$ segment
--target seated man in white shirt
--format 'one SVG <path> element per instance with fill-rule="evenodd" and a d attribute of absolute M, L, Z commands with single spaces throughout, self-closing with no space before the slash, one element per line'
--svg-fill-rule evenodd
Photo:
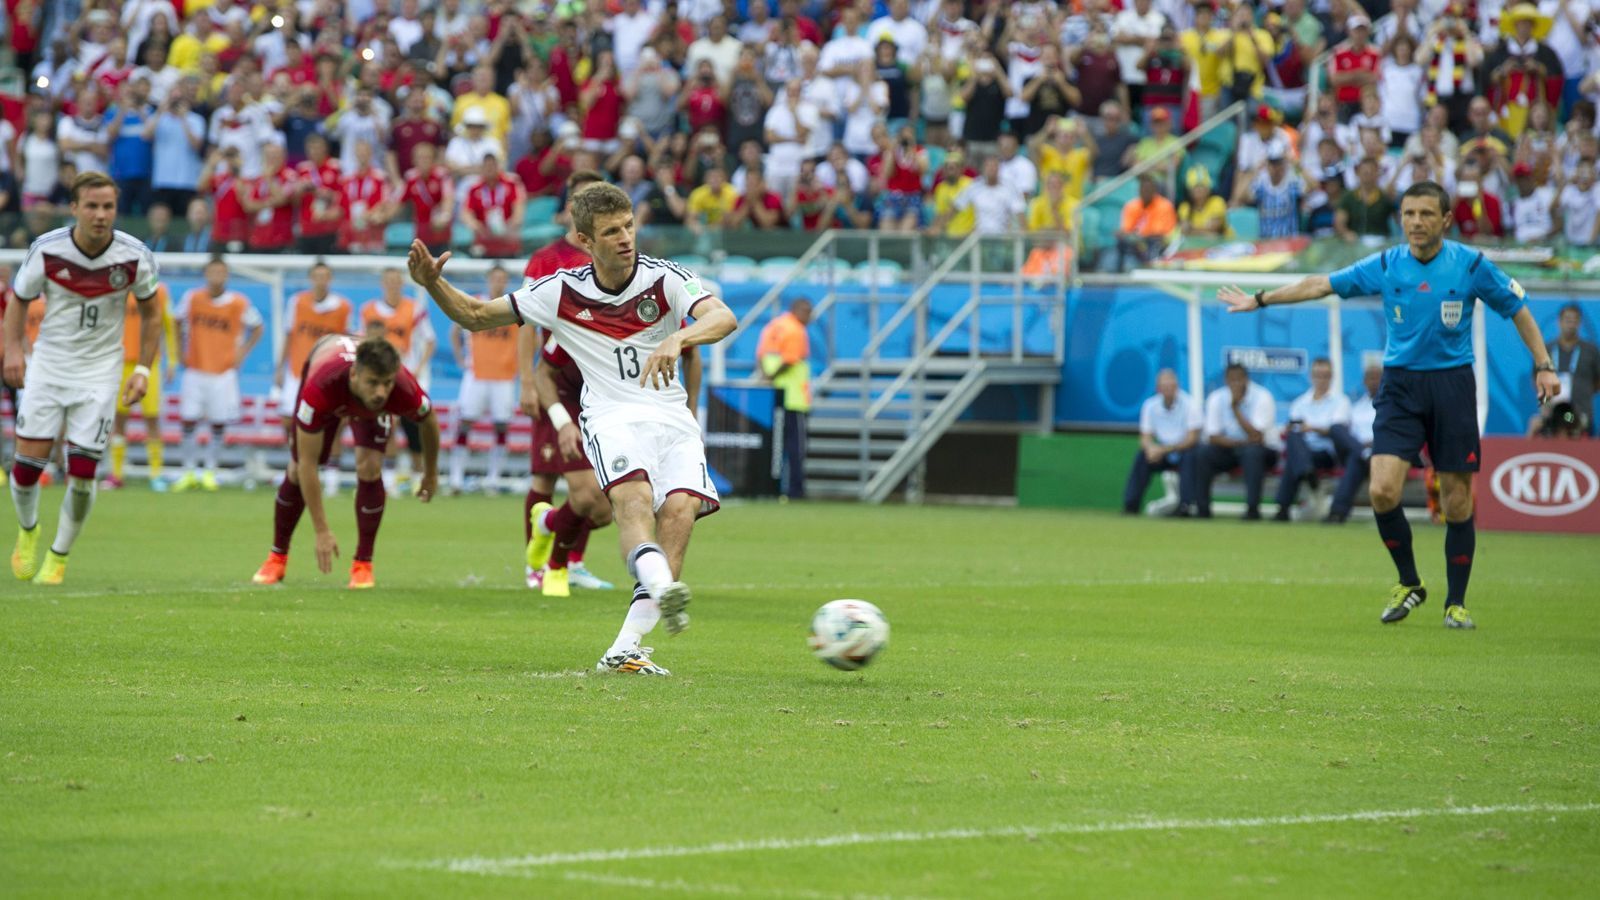
<path fill-rule="evenodd" d="M 1351 406 L 1349 399 L 1341 393 L 1332 390 L 1332 365 L 1327 358 L 1317 358 L 1311 365 L 1312 388 L 1294 400 L 1291 405 L 1285 447 L 1284 469 L 1277 492 L 1277 521 L 1288 521 L 1302 483 L 1314 478 L 1317 473 L 1334 469 L 1349 455 L 1352 442 L 1349 429 Z"/>
<path fill-rule="evenodd" d="M 1251 382 L 1244 365 L 1232 362 L 1225 370 L 1225 386 L 1210 393 L 1205 402 L 1203 426 L 1204 445 L 1199 455 L 1197 471 L 1197 517 L 1211 518 L 1212 484 L 1217 472 L 1242 467 L 1246 486 L 1247 508 L 1244 520 L 1259 520 L 1265 474 L 1277 463 L 1279 438 L 1276 420 L 1276 401 L 1266 389 Z"/>
<path fill-rule="evenodd" d="M 1372 452 L 1375 414 L 1375 400 L 1382 378 L 1382 366 L 1370 365 L 1363 372 L 1365 392 L 1351 407 L 1349 428 L 1350 446 L 1344 460 L 1344 472 L 1336 488 L 1325 523 L 1341 524 L 1347 521 L 1353 505 L 1356 492 L 1368 477 Z"/>
<path fill-rule="evenodd" d="M 1159 471 L 1177 471 L 1179 476 L 1179 503 L 1174 512 L 1178 516 L 1188 516 L 1193 504 L 1196 454 L 1202 422 L 1199 408 L 1189 395 L 1179 389 L 1176 373 L 1170 368 L 1160 370 L 1157 377 L 1156 394 L 1142 404 L 1139 419 L 1140 443 L 1125 489 L 1123 507 L 1126 514 L 1137 514 L 1152 474 Z"/>

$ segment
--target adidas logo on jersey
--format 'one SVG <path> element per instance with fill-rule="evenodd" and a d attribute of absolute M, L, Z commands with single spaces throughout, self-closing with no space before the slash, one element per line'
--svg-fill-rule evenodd
<path fill-rule="evenodd" d="M 576 315 L 576 319 L 582 321 L 593 321 L 593 316 L 588 309 L 583 309 Z"/>

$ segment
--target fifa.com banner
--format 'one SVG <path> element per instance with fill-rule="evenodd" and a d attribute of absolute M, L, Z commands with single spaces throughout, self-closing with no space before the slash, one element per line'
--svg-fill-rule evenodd
<path fill-rule="evenodd" d="M 1600 441 L 1584 440 L 1486 438 L 1482 442 L 1483 462 L 1476 497 L 1476 518 L 1481 527 L 1504 530 L 1600 534 Z"/>

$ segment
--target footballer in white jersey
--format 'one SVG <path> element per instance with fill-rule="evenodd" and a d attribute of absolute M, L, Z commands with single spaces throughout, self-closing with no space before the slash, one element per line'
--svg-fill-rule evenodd
<path fill-rule="evenodd" d="M 130 291 L 136 299 L 142 326 L 138 363 L 123 389 L 123 402 L 132 407 L 144 396 L 159 344 L 161 321 L 155 302 L 159 274 L 153 254 L 141 242 L 114 228 L 118 194 L 116 184 L 102 173 L 83 173 L 69 187 L 74 224 L 45 234 L 32 244 L 13 281 L 19 308 L 6 317 L 4 378 L 11 386 L 25 389 L 16 422 L 17 444 L 11 491 L 20 527 L 11 565 L 15 576 L 51 586 L 63 582 L 67 556 L 92 507 L 95 493 L 95 471 L 111 430 L 122 376 L 124 320 Z M 42 563 L 38 560 L 38 484 L 56 439 L 65 431 L 68 481 L 56 537 Z M 31 359 L 23 359 L 24 304 L 46 304 Z"/>
<path fill-rule="evenodd" d="M 686 628 L 690 588 L 679 579 L 694 519 L 717 508 L 717 497 L 704 464 L 704 445 L 676 371 L 684 348 L 718 342 L 733 332 L 738 320 L 717 297 L 711 296 L 691 273 L 674 264 L 637 255 L 635 211 L 626 193 L 610 184 L 597 184 L 576 194 L 569 203 L 576 236 L 593 261 L 590 266 L 560 271 L 486 304 L 450 285 L 441 273 L 450 253 L 436 259 L 421 242 L 413 242 L 409 262 L 412 277 L 456 324 L 473 331 L 513 324 L 536 324 L 549 330 L 584 374 L 582 429 L 586 451 L 613 507 L 624 556 L 638 584 L 622 630 L 596 666 L 600 671 L 665 676 L 639 642 L 662 620 L 673 635 Z M 536 522 L 528 566 L 542 566 L 554 540 Z"/>

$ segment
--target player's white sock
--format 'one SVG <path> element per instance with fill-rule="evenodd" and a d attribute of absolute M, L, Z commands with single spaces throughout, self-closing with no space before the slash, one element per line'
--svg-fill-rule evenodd
<path fill-rule="evenodd" d="M 223 443 L 225 434 L 223 426 L 213 424 L 210 431 L 210 439 L 205 448 L 204 455 L 205 470 L 213 475 L 218 471 L 220 450 Z"/>
<path fill-rule="evenodd" d="M 664 551 L 658 544 L 647 542 L 636 546 L 629 556 L 629 571 L 644 587 L 651 597 L 658 600 L 665 589 L 673 580 L 671 569 Z"/>
<path fill-rule="evenodd" d="M 636 586 L 633 601 L 630 606 L 623 625 L 616 639 L 606 655 L 611 657 L 638 648 L 644 636 L 654 629 L 661 617 L 659 605 L 645 590 L 642 586 Z"/>
<path fill-rule="evenodd" d="M 66 491 L 61 508 L 56 537 L 51 546 L 51 551 L 63 557 L 68 554 L 92 508 L 96 494 L 96 482 L 92 477 L 88 479 L 69 477 Z"/>
<path fill-rule="evenodd" d="M 31 484 L 24 486 L 21 478 L 11 477 L 10 482 L 11 494 L 19 525 L 23 528 L 30 530 L 38 525 L 38 510 L 40 491 L 37 479 Z M 26 465 L 41 472 L 47 468 L 48 460 L 25 457 L 18 455 L 15 462 Z"/>
<path fill-rule="evenodd" d="M 198 442 L 198 430 L 197 425 L 190 423 L 184 423 L 182 433 L 182 444 L 183 462 L 186 474 L 192 475 L 197 472 L 200 461 L 200 452 Z"/>
<path fill-rule="evenodd" d="M 450 484 L 452 488 L 458 491 L 463 488 L 465 475 L 466 447 L 458 442 L 451 450 L 450 473 Z"/>
<path fill-rule="evenodd" d="M 487 468 L 487 482 L 491 485 L 498 485 L 505 454 L 505 446 L 497 443 L 491 446 L 488 453 Z"/>

